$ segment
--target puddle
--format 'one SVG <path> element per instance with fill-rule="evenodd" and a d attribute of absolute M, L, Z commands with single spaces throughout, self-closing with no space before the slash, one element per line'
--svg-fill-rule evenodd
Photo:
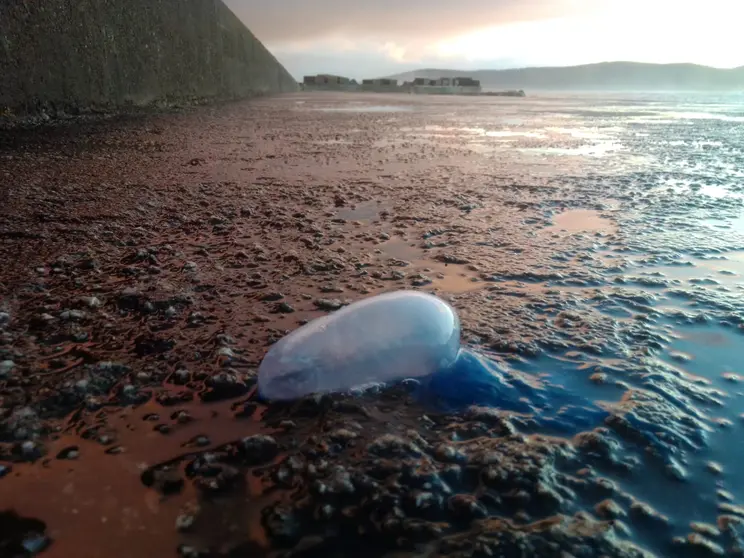
<path fill-rule="evenodd" d="M 744 252 L 732 252 L 716 258 L 705 259 L 693 258 L 689 260 L 692 265 L 668 265 L 645 268 L 639 275 L 661 274 L 664 278 L 675 279 L 685 282 L 695 281 L 699 283 L 703 280 L 709 279 L 717 283 L 730 285 L 744 282 Z"/>
<path fill-rule="evenodd" d="M 551 232 L 563 231 L 571 233 L 580 232 L 603 232 L 609 234 L 616 232 L 616 225 L 610 220 L 601 216 L 600 212 L 593 210 L 579 209 L 562 212 L 553 217 L 553 225 L 544 230 Z"/>
<path fill-rule="evenodd" d="M 432 272 L 423 272 L 433 278 L 433 283 L 429 286 L 425 287 L 424 290 L 442 291 L 447 293 L 458 294 L 479 290 L 486 287 L 487 283 L 481 281 L 474 277 L 463 273 L 459 274 L 454 273 L 450 270 L 445 270 L 443 266 L 436 266 L 428 265 L 427 268 L 432 270 Z M 444 274 L 444 278 L 439 276 Z"/>
<path fill-rule="evenodd" d="M 585 156 L 594 157 L 602 157 L 620 151 L 624 148 L 622 144 L 611 142 L 603 143 L 585 146 L 570 148 L 549 147 L 543 148 L 522 148 L 519 150 L 528 153 L 536 153 L 550 155 Z"/>
<path fill-rule="evenodd" d="M 431 283 L 422 287 L 422 290 L 431 291 L 439 291 L 454 294 L 469 292 L 485 288 L 490 284 L 480 280 L 474 272 L 468 272 L 464 265 L 446 264 L 432 260 L 424 259 L 425 252 L 413 242 L 400 239 L 394 239 L 378 246 L 383 253 L 383 258 L 393 258 L 407 261 L 412 264 L 404 269 L 408 276 L 419 274 L 423 275 L 431 279 Z"/>
<path fill-rule="evenodd" d="M 378 201 L 360 202 L 351 207 L 340 208 L 336 213 L 336 217 L 352 221 L 371 221 L 376 219 L 380 216 L 380 212 L 385 209 L 385 205 Z"/>
<path fill-rule="evenodd" d="M 418 247 L 416 243 L 401 239 L 394 239 L 377 246 L 389 257 L 409 261 L 417 260 L 423 257 L 424 251 L 422 248 Z"/>
<path fill-rule="evenodd" d="M 318 107 L 311 110 L 322 112 L 348 112 L 371 113 L 404 112 L 409 112 L 413 110 L 413 107 L 407 106 L 385 105 L 347 105 L 349 106 L 331 107 Z"/>

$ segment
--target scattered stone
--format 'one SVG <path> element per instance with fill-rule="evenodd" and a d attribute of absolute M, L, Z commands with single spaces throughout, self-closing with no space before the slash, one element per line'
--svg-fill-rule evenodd
<path fill-rule="evenodd" d="M 369 444 L 367 449 L 369 453 L 376 454 L 385 457 L 392 457 L 417 456 L 421 455 L 421 450 L 409 441 L 395 435 L 390 434 L 386 434 L 377 438 Z"/>
<path fill-rule="evenodd" d="M 90 297 L 81 297 L 80 302 L 85 306 L 92 308 L 99 308 L 102 306 L 102 302 L 96 297 L 92 296 Z"/>
<path fill-rule="evenodd" d="M 435 259 L 442 262 L 446 264 L 450 264 L 463 265 L 470 263 L 470 261 L 464 258 L 455 255 L 449 254 L 438 254 Z"/>
<path fill-rule="evenodd" d="M 433 279 L 425 275 L 421 274 L 416 274 L 411 277 L 411 285 L 415 287 L 422 287 L 433 283 Z"/>
<path fill-rule="evenodd" d="M 87 317 L 87 313 L 83 311 L 79 310 L 69 310 L 63 311 L 60 315 L 60 319 L 64 321 L 84 321 Z"/>
<path fill-rule="evenodd" d="M 4 360 L 0 362 L 0 379 L 5 379 L 10 375 L 12 371 L 15 367 L 15 363 L 11 360 Z"/>
<path fill-rule="evenodd" d="M 677 461 L 671 460 L 667 465 L 665 469 L 668 475 L 672 478 L 679 481 L 686 481 L 688 478 L 688 473 Z"/>
<path fill-rule="evenodd" d="M 73 460 L 78 458 L 80 452 L 78 446 L 71 446 L 66 448 L 65 448 L 58 453 L 56 457 L 61 460 L 67 459 L 68 460 Z"/>
<path fill-rule="evenodd" d="M 318 309 L 326 311 L 335 311 L 343 307 L 344 305 L 340 300 L 336 299 L 324 299 L 320 298 L 322 299 L 317 299 L 313 302 Z"/>
<path fill-rule="evenodd" d="M 707 523 L 693 522 L 690 524 L 690 528 L 695 532 L 700 534 L 704 536 L 715 538 L 720 536 L 721 534 L 720 530 L 715 526 Z"/>
<path fill-rule="evenodd" d="M 696 556 L 705 556 L 710 557 L 725 556 L 726 554 L 724 548 L 698 533 L 691 533 L 686 538 L 676 537 L 673 539 L 673 543 L 677 546 L 687 549 L 688 552 L 694 552 Z"/>
<path fill-rule="evenodd" d="M 180 514 L 176 519 L 175 526 L 178 531 L 188 531 L 193 525 L 195 521 L 195 517 L 190 514 Z"/>
<path fill-rule="evenodd" d="M 279 313 L 287 314 L 295 312 L 295 309 L 291 305 L 284 301 L 278 303 L 274 308 L 274 312 Z"/>
<path fill-rule="evenodd" d="M 447 505 L 449 509 L 457 518 L 471 520 L 485 517 L 489 514 L 487 510 L 474 496 L 467 494 L 458 494 L 449 498 Z"/>
<path fill-rule="evenodd" d="M 598 516 L 607 519 L 615 519 L 626 516 L 625 512 L 614 500 L 606 499 L 596 505 L 595 510 Z"/>
<path fill-rule="evenodd" d="M 258 434 L 244 438 L 241 442 L 244 458 L 248 464 L 255 465 L 261 464 L 271 460 L 278 454 L 279 450 L 278 442 L 271 436 Z"/>

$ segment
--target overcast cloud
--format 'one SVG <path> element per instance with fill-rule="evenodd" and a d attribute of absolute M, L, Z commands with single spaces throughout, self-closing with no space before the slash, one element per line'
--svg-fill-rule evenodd
<path fill-rule="evenodd" d="M 337 34 L 360 38 L 374 37 L 398 39 L 412 38 L 434 40 L 438 37 L 455 35 L 485 26 L 558 17 L 579 10 L 586 10 L 586 0 L 227 0 L 227 4 L 241 17 L 261 40 L 268 43 L 280 43 L 322 38 Z"/>
<path fill-rule="evenodd" d="M 224 0 L 295 77 L 322 72 L 333 73 L 359 78 L 381 76 L 427 67 L 469 69 L 514 67 L 540 65 L 567 65 L 613 60 L 632 60 L 650 62 L 692 62 L 723 67 L 744 66 L 744 50 L 740 46 L 741 23 L 744 19 L 744 0 L 708 0 L 704 3 L 680 0 Z"/>

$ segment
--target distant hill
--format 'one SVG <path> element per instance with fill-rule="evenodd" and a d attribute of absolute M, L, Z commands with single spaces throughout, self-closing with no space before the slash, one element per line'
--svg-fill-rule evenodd
<path fill-rule="evenodd" d="M 697 90 L 712 91 L 744 91 L 744 67 L 732 69 L 722 69 L 692 64 L 653 64 L 629 62 L 606 62 L 597 64 L 563 67 L 541 67 L 501 70 L 487 70 L 465 71 L 441 69 L 426 69 L 389 76 L 400 81 L 411 81 L 414 77 L 429 78 L 469 76 L 480 80 L 483 88 L 500 89 L 553 90 L 615 90 L 655 91 L 664 90 L 693 91 Z"/>

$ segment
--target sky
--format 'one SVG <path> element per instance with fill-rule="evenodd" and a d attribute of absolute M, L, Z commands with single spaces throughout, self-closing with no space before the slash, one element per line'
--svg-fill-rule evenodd
<path fill-rule="evenodd" d="M 688 62 L 721 67 L 744 66 L 744 50 L 741 46 L 741 23 L 744 19 L 744 0 L 270 0 L 225 0 L 228 5 L 297 79 L 307 74 L 328 73 L 357 78 L 380 77 L 422 68 L 475 70 L 538 66 L 560 66 L 618 60 L 661 63 Z"/>

